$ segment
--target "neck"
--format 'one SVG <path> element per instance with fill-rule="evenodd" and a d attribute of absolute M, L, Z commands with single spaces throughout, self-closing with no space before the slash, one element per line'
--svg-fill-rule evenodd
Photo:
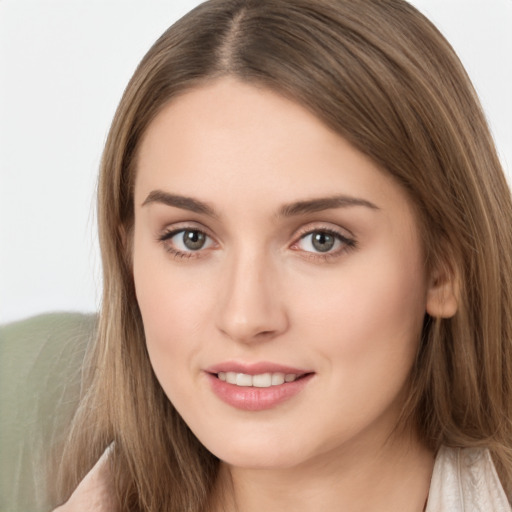
<path fill-rule="evenodd" d="M 368 510 L 422 512 L 427 498 L 434 461 L 433 454 L 422 445 L 416 436 L 400 436 L 400 440 L 388 440 L 378 446 L 364 443 L 319 455 L 296 467 L 263 469 L 239 468 L 222 463 L 213 502 L 213 510 L 217 512 L 259 512 L 263 510 L 273 510 L 301 512 L 349 510 L 353 512 L 367 512 Z"/>

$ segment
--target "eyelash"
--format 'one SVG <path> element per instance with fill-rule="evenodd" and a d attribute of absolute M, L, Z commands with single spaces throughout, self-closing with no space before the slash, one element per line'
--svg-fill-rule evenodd
<path fill-rule="evenodd" d="M 182 251 L 172 246 L 169 242 L 174 236 L 187 231 L 199 233 L 211 240 L 212 239 L 204 230 L 191 226 L 185 226 L 179 228 L 167 230 L 160 236 L 158 237 L 158 241 L 163 244 L 166 251 L 177 260 L 193 258 L 197 258 L 203 256 L 203 250 L 200 249 L 196 251 L 191 250 L 189 251 Z"/>
<path fill-rule="evenodd" d="M 335 240 L 341 243 L 341 247 L 333 251 L 325 252 L 326 253 L 307 251 L 303 251 L 306 258 L 317 261 L 324 262 L 333 261 L 342 255 L 357 248 L 357 241 L 353 238 L 348 237 L 334 229 L 325 227 L 305 227 L 295 243 L 292 244 L 292 248 L 307 237 L 316 233 L 326 234 L 335 238 Z"/>
<path fill-rule="evenodd" d="M 342 246 L 336 250 L 323 253 L 310 251 L 302 251 L 307 259 L 322 262 L 327 262 L 336 259 L 345 253 L 357 248 L 357 242 L 354 238 L 350 238 L 331 228 L 322 227 L 304 228 L 296 240 L 290 247 L 293 250 L 301 250 L 293 248 L 307 237 L 316 233 L 326 234 L 334 237 L 336 241 L 340 242 Z M 162 243 L 165 249 L 171 256 L 177 260 L 203 257 L 205 249 L 199 249 L 196 251 L 182 251 L 172 246 L 169 242 L 174 236 L 187 231 L 194 232 L 201 234 L 211 240 L 214 240 L 204 230 L 191 226 L 189 227 L 185 226 L 174 229 L 166 230 L 163 234 L 158 237 L 158 242 Z"/>

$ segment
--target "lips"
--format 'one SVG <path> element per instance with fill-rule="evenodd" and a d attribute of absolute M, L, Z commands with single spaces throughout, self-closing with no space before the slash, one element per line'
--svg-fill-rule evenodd
<path fill-rule="evenodd" d="M 221 372 L 230 372 L 241 373 L 254 376 L 255 375 L 266 373 L 278 373 L 302 375 L 308 373 L 312 373 L 311 371 L 291 366 L 268 362 L 245 363 L 234 361 L 227 361 L 225 362 L 213 365 L 205 369 L 206 372 L 213 374 L 217 374 Z"/>
<path fill-rule="evenodd" d="M 268 363 L 245 364 L 236 362 L 227 362 L 210 367 L 205 370 L 212 390 L 216 396 L 226 403 L 238 409 L 250 411 L 259 411 L 273 408 L 300 393 L 313 376 L 314 372 L 292 367 Z"/>

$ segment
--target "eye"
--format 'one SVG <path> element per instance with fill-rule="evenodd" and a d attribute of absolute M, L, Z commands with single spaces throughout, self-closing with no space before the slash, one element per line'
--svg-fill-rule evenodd
<path fill-rule="evenodd" d="M 329 233 L 323 232 L 317 231 L 319 232 L 314 232 L 303 237 L 300 239 L 303 241 L 305 250 L 312 250 L 323 253 L 331 251 L 335 246 L 338 241 L 335 236 Z"/>
<path fill-rule="evenodd" d="M 343 235 L 332 230 L 321 229 L 317 229 L 302 235 L 295 245 L 296 248 L 309 253 L 326 254 L 336 254 L 344 250 L 355 246 L 355 241 L 344 236 Z"/>
<path fill-rule="evenodd" d="M 183 255 L 195 252 L 211 247 L 213 244 L 213 240 L 201 230 L 197 229 L 181 229 L 167 232 L 159 239 L 166 244 L 166 249 L 170 252 L 177 255 Z"/>

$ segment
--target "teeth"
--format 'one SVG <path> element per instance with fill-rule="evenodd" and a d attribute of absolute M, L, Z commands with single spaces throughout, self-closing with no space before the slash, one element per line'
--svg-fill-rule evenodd
<path fill-rule="evenodd" d="M 271 385 L 280 385 L 284 383 L 285 381 L 285 375 L 282 373 L 273 373 L 271 377 Z"/>
<path fill-rule="evenodd" d="M 252 385 L 255 387 L 270 387 L 272 383 L 272 376 L 269 372 L 264 374 L 254 375 L 252 378 Z"/>
<path fill-rule="evenodd" d="M 236 373 L 232 372 L 227 372 L 226 375 L 226 382 L 230 383 L 231 384 L 236 384 Z"/>
<path fill-rule="evenodd" d="M 266 373 L 255 375 L 251 375 L 233 372 L 218 372 L 217 377 L 222 381 L 242 387 L 258 387 L 263 388 L 280 385 L 284 383 L 290 383 L 297 379 L 297 374 L 272 373 Z"/>
<path fill-rule="evenodd" d="M 248 387 L 252 386 L 253 382 L 252 383 L 253 379 L 250 375 L 239 373 L 236 376 L 236 385 L 242 387 Z"/>

